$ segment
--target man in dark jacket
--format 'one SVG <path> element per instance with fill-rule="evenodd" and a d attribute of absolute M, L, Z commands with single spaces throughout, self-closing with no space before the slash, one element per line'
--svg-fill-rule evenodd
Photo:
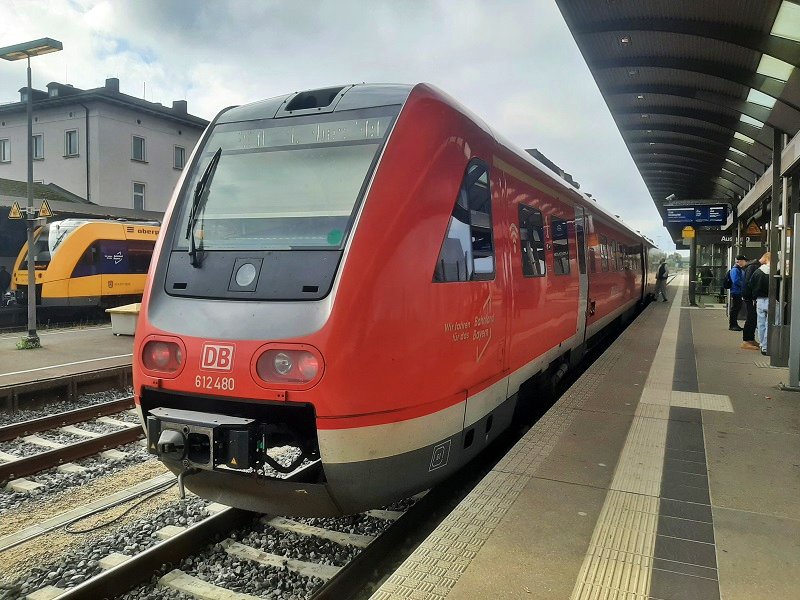
<path fill-rule="evenodd" d="M 747 311 L 747 315 L 743 331 L 743 342 L 740 348 L 754 350 L 760 350 L 760 346 L 755 340 L 755 331 L 757 323 L 757 316 L 755 304 L 755 299 L 748 288 L 748 284 L 755 271 L 761 267 L 763 258 L 762 259 L 754 260 L 747 264 L 745 268 L 742 289 L 742 299 Z"/>
<path fill-rule="evenodd" d="M 667 281 L 669 274 L 668 268 L 666 264 L 666 259 L 662 258 L 656 274 L 656 278 L 655 299 L 657 300 L 660 294 L 663 302 L 667 302 L 666 289 Z"/>
<path fill-rule="evenodd" d="M 730 289 L 731 299 L 729 310 L 729 329 L 732 331 L 742 331 L 742 329 L 738 324 L 738 315 L 741 309 L 744 277 L 744 268 L 748 262 L 744 255 L 737 255 L 735 263 L 730 270 L 729 274 L 731 285 Z"/>

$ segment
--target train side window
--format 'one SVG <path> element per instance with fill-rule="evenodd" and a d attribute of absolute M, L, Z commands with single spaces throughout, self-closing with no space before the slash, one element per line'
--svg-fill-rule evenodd
<path fill-rule="evenodd" d="M 468 166 L 461 184 L 447 231 L 435 268 L 433 282 L 446 282 L 493 279 L 495 274 L 495 262 L 492 227 L 491 199 L 488 168 L 482 161 L 472 160 Z"/>
<path fill-rule="evenodd" d="M 132 240 L 128 242 L 128 260 L 131 274 L 147 274 L 154 247 L 154 242 L 150 241 L 140 241 Z"/>
<path fill-rule="evenodd" d="M 599 235 L 600 241 L 601 264 L 601 268 L 603 272 L 607 272 L 609 269 L 609 259 L 608 240 L 605 235 Z"/>
<path fill-rule="evenodd" d="M 99 254 L 97 244 L 95 243 L 88 247 L 81 256 L 74 268 L 71 276 L 72 278 L 96 275 L 97 273 L 98 258 Z"/>
<path fill-rule="evenodd" d="M 129 272 L 128 254 L 126 241 L 116 240 L 99 240 L 98 244 L 99 252 L 99 257 L 98 272 L 102 274 L 123 274 Z"/>
<path fill-rule="evenodd" d="M 540 277 L 546 274 L 543 218 L 540 210 L 519 203 L 519 222 L 522 268 L 524 277 Z"/>
<path fill-rule="evenodd" d="M 553 245 L 554 271 L 556 275 L 565 275 L 570 273 L 570 267 L 568 223 L 566 220 L 554 217 L 551 217 L 551 221 Z"/>
<path fill-rule="evenodd" d="M 629 270 L 627 259 L 627 252 L 626 245 L 622 244 L 619 244 L 619 252 L 620 270 Z"/>

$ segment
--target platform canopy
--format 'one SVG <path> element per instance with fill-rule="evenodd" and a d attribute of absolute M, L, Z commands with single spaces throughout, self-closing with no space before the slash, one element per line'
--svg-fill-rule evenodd
<path fill-rule="evenodd" d="M 724 201 L 735 206 L 771 164 L 775 129 L 794 137 L 800 126 L 800 0 L 556 0 L 613 116 L 658 210 L 665 216 L 664 204 L 676 199 Z M 668 225 L 674 239 L 684 225 Z"/>

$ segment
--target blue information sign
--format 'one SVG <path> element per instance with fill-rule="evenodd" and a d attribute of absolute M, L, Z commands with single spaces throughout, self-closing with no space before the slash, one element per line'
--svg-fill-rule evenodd
<path fill-rule="evenodd" d="M 667 223 L 684 224 L 723 225 L 727 219 L 727 205 L 702 205 L 700 206 L 692 206 L 670 207 L 666 208 L 667 216 Z"/>

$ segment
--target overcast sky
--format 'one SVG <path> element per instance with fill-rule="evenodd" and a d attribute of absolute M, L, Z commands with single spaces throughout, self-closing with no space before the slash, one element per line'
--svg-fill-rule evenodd
<path fill-rule="evenodd" d="M 222 108 L 301 90 L 354 82 L 431 83 L 454 96 L 522 148 L 537 148 L 576 179 L 584 190 L 665 249 L 675 249 L 586 65 L 553 0 L 335 0 L 329 1 L 223 0 L 0 0 L 0 47 L 47 36 L 63 42 L 63 51 L 32 60 L 33 86 L 41 90 L 52 80 L 85 89 L 103 86 L 106 77 L 119 77 L 121 92 L 170 106 L 173 100 L 188 99 L 189 112 L 209 120 Z M 0 61 L 0 103 L 17 101 L 25 80 L 25 63 Z"/>

